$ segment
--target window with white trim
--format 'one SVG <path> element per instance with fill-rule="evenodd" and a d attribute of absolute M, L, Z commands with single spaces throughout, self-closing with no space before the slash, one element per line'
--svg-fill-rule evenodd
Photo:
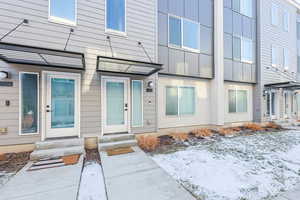
<path fill-rule="evenodd" d="M 289 30 L 290 17 L 289 12 L 285 10 L 283 16 L 283 26 L 284 30 L 288 32 Z"/>
<path fill-rule="evenodd" d="M 195 114 L 195 100 L 196 96 L 194 87 L 182 86 L 179 87 L 175 86 L 167 86 L 166 89 L 166 115 L 169 116 L 176 116 L 191 115 Z"/>
<path fill-rule="evenodd" d="M 132 80 L 132 126 L 135 127 L 142 127 L 143 125 L 143 81 L 141 80 Z"/>
<path fill-rule="evenodd" d="M 24 72 L 20 72 L 20 116 L 20 134 L 26 135 L 27 134 L 36 134 L 38 133 L 39 109 L 39 104 L 38 97 L 39 93 L 38 88 L 39 78 L 38 74 L 34 73 Z"/>
<path fill-rule="evenodd" d="M 253 63 L 253 44 L 252 40 L 244 37 L 242 37 L 241 40 L 241 61 L 244 62 Z"/>
<path fill-rule="evenodd" d="M 283 61 L 284 61 L 283 65 L 285 70 L 288 70 L 289 68 L 289 50 L 286 48 L 284 48 L 283 51 L 283 59 L 284 57 Z"/>
<path fill-rule="evenodd" d="M 277 48 L 273 45 L 272 44 L 271 51 L 271 64 L 273 67 L 277 67 L 278 65 L 277 60 L 278 62 L 277 56 L 278 52 L 277 54 Z"/>
<path fill-rule="evenodd" d="M 253 4 L 252 0 L 244 0 L 240 1 L 241 6 L 240 10 L 241 14 L 245 15 L 249 17 L 253 17 Z"/>
<path fill-rule="evenodd" d="M 49 19 L 52 20 L 59 22 L 75 25 L 76 23 L 76 1 L 78 0 L 49 0 Z"/>
<path fill-rule="evenodd" d="M 231 89 L 228 91 L 229 105 L 229 113 L 243 113 L 247 112 L 247 101 L 248 103 L 247 96 L 247 90 L 239 90 Z"/>
<path fill-rule="evenodd" d="M 127 32 L 126 31 L 126 0 L 106 0 L 106 29 L 109 31 L 113 31 L 123 33 Z"/>
<path fill-rule="evenodd" d="M 200 51 L 200 27 L 199 23 L 193 21 L 178 17 L 173 16 L 169 16 L 169 44 L 172 46 L 180 47 L 188 49 Z"/>
<path fill-rule="evenodd" d="M 279 13 L 278 10 L 278 6 L 276 4 L 272 3 L 271 10 L 271 21 L 272 25 L 277 26 L 278 26 L 279 20 L 278 21 L 279 16 L 278 18 Z"/>

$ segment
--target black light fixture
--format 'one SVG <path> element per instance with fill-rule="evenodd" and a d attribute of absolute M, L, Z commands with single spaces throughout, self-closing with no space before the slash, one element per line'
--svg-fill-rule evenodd
<path fill-rule="evenodd" d="M 2 80 L 8 78 L 8 72 L 4 71 L 0 71 L 0 80 Z"/>

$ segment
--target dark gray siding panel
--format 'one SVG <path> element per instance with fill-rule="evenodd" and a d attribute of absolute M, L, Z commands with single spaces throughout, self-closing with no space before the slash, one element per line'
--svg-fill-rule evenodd
<path fill-rule="evenodd" d="M 224 36 L 224 57 L 227 58 L 232 59 L 232 46 L 233 42 L 232 39 L 232 35 L 228 34 L 225 33 Z"/>
<path fill-rule="evenodd" d="M 185 52 L 185 73 L 186 75 L 195 76 L 199 76 L 199 57 L 197 53 L 195 53 Z"/>
<path fill-rule="evenodd" d="M 184 4 L 185 13 L 185 17 L 194 21 L 198 21 L 199 5 L 198 6 L 199 1 L 197 0 L 185 0 L 185 6 Z"/>
<path fill-rule="evenodd" d="M 256 72 L 256 65 L 252 65 L 251 68 L 251 75 L 252 77 L 251 78 L 253 82 L 256 82 L 257 81 L 256 78 L 257 77 Z"/>
<path fill-rule="evenodd" d="M 184 56 L 184 52 L 180 50 L 170 48 L 169 51 L 169 73 L 176 74 L 185 74 L 185 69 Z"/>
<path fill-rule="evenodd" d="M 212 29 L 204 26 L 201 26 L 200 29 L 200 47 L 201 53 L 203 53 L 207 54 L 212 55 L 213 45 L 213 35 Z"/>
<path fill-rule="evenodd" d="M 201 3 L 199 3 L 199 20 L 200 24 L 205 25 L 211 27 L 213 26 L 213 5 L 212 0 L 201 0 Z"/>
<path fill-rule="evenodd" d="M 232 9 L 237 12 L 241 11 L 240 10 L 240 0 L 232 0 Z"/>
<path fill-rule="evenodd" d="M 232 0 L 224 0 L 224 7 L 228 8 L 232 8 Z"/>
<path fill-rule="evenodd" d="M 199 72 L 200 70 L 200 76 L 203 77 L 212 78 L 213 74 L 212 76 L 213 70 L 213 60 L 212 56 L 204 55 L 205 54 L 200 54 L 199 57 L 200 57 L 199 61 L 200 65 Z"/>
<path fill-rule="evenodd" d="M 231 9 L 225 8 L 224 9 L 224 32 L 229 33 L 233 34 L 232 33 L 233 29 L 233 14 Z"/>
<path fill-rule="evenodd" d="M 159 33 L 158 40 L 160 45 L 164 45 L 167 46 L 168 44 L 168 16 L 167 14 L 159 13 L 158 16 L 158 35 Z"/>
<path fill-rule="evenodd" d="M 224 62 L 224 79 L 227 80 L 232 80 L 233 78 L 233 64 L 232 60 L 225 59 Z"/>
<path fill-rule="evenodd" d="M 184 17 L 184 0 L 169 0 L 168 7 L 169 5 L 169 13 L 182 17 Z"/>
<path fill-rule="evenodd" d="M 243 81 L 243 67 L 242 63 L 238 62 L 234 62 L 233 65 L 233 80 L 236 81 Z"/>
<path fill-rule="evenodd" d="M 158 9 L 159 11 L 167 13 L 168 11 L 168 0 L 158 0 Z"/>
<path fill-rule="evenodd" d="M 158 49 L 158 62 L 162 64 L 163 64 L 163 70 L 160 72 L 168 73 L 169 69 L 168 67 L 169 67 L 168 63 L 169 63 L 168 47 L 163 46 L 159 46 Z"/>

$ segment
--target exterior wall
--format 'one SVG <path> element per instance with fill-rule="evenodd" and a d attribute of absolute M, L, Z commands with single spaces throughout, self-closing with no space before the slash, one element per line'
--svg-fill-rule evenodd
<path fill-rule="evenodd" d="M 164 69 L 159 73 L 181 75 L 206 78 L 213 78 L 213 0 L 173 0 L 158 0 L 158 62 L 164 64 Z M 197 53 L 179 48 L 169 47 L 168 20 L 168 15 L 173 15 L 194 21 L 200 23 L 200 53 Z"/>
<path fill-rule="evenodd" d="M 256 48 L 256 0 L 253 0 L 253 13 L 251 18 L 240 13 L 239 8 L 240 6 L 239 1 L 224 0 L 224 79 L 228 81 L 232 81 L 252 83 L 256 82 Z M 235 48 L 238 46 L 236 40 L 240 40 L 241 37 L 245 37 L 253 41 L 253 63 L 242 62 L 241 59 L 234 58 L 234 54 L 235 50 L 241 55 L 241 48 Z"/>
<path fill-rule="evenodd" d="M 13 28 L 24 19 L 29 19 L 29 25 L 24 25 L 4 39 L 3 42 L 7 42 L 63 50 L 71 28 L 75 29 L 71 36 L 67 49 L 68 51 L 76 51 L 85 53 L 86 63 L 86 71 L 82 72 L 81 89 L 81 136 L 100 136 L 101 132 L 101 98 L 100 76 L 96 71 L 96 58 L 98 55 L 111 56 L 111 49 L 107 37 L 108 34 L 111 38 L 111 42 L 115 58 L 116 57 L 149 62 L 149 60 L 140 46 L 137 45 L 138 41 L 142 42 L 152 61 L 157 62 L 156 53 L 157 46 L 156 39 L 156 35 L 157 9 L 156 0 L 127 0 L 127 36 L 112 35 L 105 32 L 105 0 L 99 0 L 88 1 L 82 0 L 77 0 L 77 25 L 72 27 L 48 21 L 48 0 L 35 1 L 31 0 L 27 1 L 17 0 L 0 0 L 1 7 L 0 26 L 0 35 L 3 35 Z M 0 64 L 0 70 L 5 70 L 12 73 L 12 80 L 14 83 L 14 87 L 0 87 L 0 128 L 8 127 L 8 135 L 0 135 L 1 145 L 10 144 L 30 143 L 39 140 L 41 135 L 31 136 L 18 136 L 19 122 L 19 114 L 18 71 L 39 71 L 43 68 L 18 65 L 8 65 L 2 62 Z M 133 132 L 156 131 L 156 91 L 150 93 L 144 93 L 144 127 L 133 129 Z M 156 86 L 156 74 L 151 77 L 145 78 L 144 85 L 149 80 L 153 80 Z M 3 106 L 5 100 L 11 100 L 12 104 L 9 108 Z M 46 68 L 50 70 L 56 71 L 58 69 Z"/>
<path fill-rule="evenodd" d="M 174 78 L 159 76 L 159 84 L 158 91 L 159 95 L 158 104 L 158 128 L 168 128 L 184 126 L 209 125 L 211 121 L 211 116 L 210 112 L 211 104 L 211 96 L 210 81 L 193 79 L 181 78 L 174 79 Z M 191 116 L 166 116 L 166 86 L 194 86 L 196 93 L 196 103 L 195 114 Z"/>
<path fill-rule="evenodd" d="M 284 120 L 288 118 L 292 118 L 293 114 L 292 113 L 285 117 L 283 113 L 284 103 L 282 99 L 284 90 L 276 90 L 277 100 L 276 106 L 277 110 L 276 116 L 272 118 L 267 115 L 267 106 L 266 97 L 264 94 L 264 90 L 270 90 L 264 87 L 265 84 L 276 83 L 291 81 L 297 81 L 297 11 L 297 7 L 296 7 L 288 1 L 276 0 L 258 0 L 258 7 L 259 11 L 258 13 L 259 23 L 257 27 L 258 31 L 258 49 L 259 75 L 258 73 L 259 83 L 255 89 L 255 121 Z M 279 23 L 278 26 L 272 25 L 272 20 L 271 15 L 272 3 L 278 6 L 278 19 Z M 285 31 L 283 27 L 283 15 L 285 10 L 289 13 L 289 32 Z M 283 50 L 285 48 L 289 50 L 289 66 L 288 70 L 285 70 L 283 65 L 284 61 Z M 277 52 L 278 66 L 272 66 L 272 46 L 276 46 L 278 53 Z M 288 103 L 288 107 L 291 108 L 293 103 L 292 99 L 294 98 L 292 94 Z"/>
<path fill-rule="evenodd" d="M 253 120 L 253 86 L 252 84 L 234 83 L 226 82 L 225 85 L 225 102 L 224 100 L 225 108 L 225 123 L 248 122 L 254 121 Z M 235 89 L 246 90 L 247 92 L 247 112 L 243 113 L 229 113 L 229 102 L 228 93 L 229 89 Z"/>

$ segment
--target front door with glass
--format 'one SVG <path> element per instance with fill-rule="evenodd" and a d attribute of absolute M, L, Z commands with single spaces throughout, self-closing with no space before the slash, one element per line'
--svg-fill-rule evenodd
<path fill-rule="evenodd" d="M 102 100 L 103 132 L 105 134 L 109 133 L 113 133 L 128 132 L 129 117 L 129 108 L 128 93 L 129 79 L 125 78 L 102 77 Z"/>
<path fill-rule="evenodd" d="M 47 90 L 46 95 L 46 103 L 45 107 L 46 117 L 46 138 L 60 137 L 75 136 L 79 136 L 79 90 L 80 74 L 73 74 L 47 73 L 46 77 L 46 86 Z"/>

